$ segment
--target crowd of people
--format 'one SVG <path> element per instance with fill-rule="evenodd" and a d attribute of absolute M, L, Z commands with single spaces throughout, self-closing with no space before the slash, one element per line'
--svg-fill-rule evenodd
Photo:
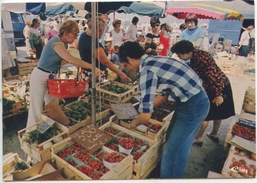
<path fill-rule="evenodd" d="M 96 38 L 92 37 L 92 19 L 88 18 L 86 23 L 67 20 L 60 22 L 56 19 L 50 20 L 47 31 L 40 30 L 40 19 L 34 19 L 28 23 L 24 30 L 27 49 L 34 53 L 39 60 L 38 65 L 32 72 L 30 82 L 30 102 L 27 128 L 39 121 L 45 105 L 52 99 L 47 90 L 47 81 L 50 75 L 55 74 L 63 64 L 70 63 L 82 68 L 87 71 L 92 70 L 92 48 L 92 39 L 97 41 L 95 53 L 96 57 L 96 78 L 103 74 L 107 68 L 116 73 L 120 82 L 132 82 L 128 72 L 136 73 L 140 89 L 140 113 L 137 119 L 133 120 L 131 124 L 132 128 L 148 122 L 154 109 L 170 98 L 175 101 L 175 111 L 168 127 L 165 145 L 163 149 L 161 164 L 160 178 L 183 178 L 190 151 L 193 144 L 201 146 L 203 142 L 202 137 L 209 121 L 213 119 L 213 130 L 206 135 L 216 142 L 219 141 L 218 131 L 222 120 L 235 115 L 233 96 L 230 81 L 217 65 L 212 55 L 201 48 L 207 30 L 199 26 L 197 16 L 190 13 L 185 19 L 184 23 L 179 26 L 181 32 L 175 44 L 171 44 L 170 36 L 173 28 L 168 23 L 161 23 L 158 17 L 151 17 L 150 22 L 151 31 L 137 35 L 137 25 L 140 20 L 137 16 L 133 17 L 130 25 L 124 30 L 121 26 L 121 20 L 117 19 L 113 20 L 112 25 L 114 29 L 110 30 L 111 44 L 103 45 L 100 41 L 104 36 L 107 26 L 106 20 L 101 17 L 96 17 Z M 251 24 L 243 33 L 239 42 L 240 55 L 246 56 L 250 51 L 254 53 L 254 28 Z M 75 41 L 81 59 L 73 57 L 67 50 Z M 177 55 L 177 59 L 171 57 L 170 53 Z"/>

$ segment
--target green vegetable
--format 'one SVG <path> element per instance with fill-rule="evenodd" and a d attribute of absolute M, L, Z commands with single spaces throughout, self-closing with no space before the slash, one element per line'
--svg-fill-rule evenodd
<path fill-rule="evenodd" d="M 20 170 L 24 170 L 28 168 L 28 165 L 24 162 L 16 162 L 15 167 L 14 165 L 15 171 Z"/>

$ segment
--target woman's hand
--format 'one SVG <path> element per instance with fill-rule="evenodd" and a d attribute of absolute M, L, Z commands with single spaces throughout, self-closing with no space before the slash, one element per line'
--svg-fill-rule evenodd
<path fill-rule="evenodd" d="M 63 59 L 62 61 L 61 59 L 61 66 L 62 66 L 68 63 L 67 61 Z"/>
<path fill-rule="evenodd" d="M 218 96 L 214 98 L 212 102 L 215 104 L 217 105 L 215 106 L 220 106 L 224 101 L 224 100 L 222 96 Z"/>
<path fill-rule="evenodd" d="M 96 78 L 100 78 L 99 77 L 104 74 L 104 72 L 97 68 L 95 68 L 95 72 Z"/>

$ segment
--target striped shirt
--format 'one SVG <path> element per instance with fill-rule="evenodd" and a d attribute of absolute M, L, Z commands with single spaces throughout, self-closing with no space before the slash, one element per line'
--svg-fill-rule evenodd
<path fill-rule="evenodd" d="M 171 98 L 177 101 L 185 102 L 198 93 L 203 90 L 202 83 L 201 79 L 198 76 L 186 63 L 173 59 L 169 57 L 153 56 L 143 55 L 141 59 L 141 64 L 139 70 L 140 74 L 139 85 L 141 93 L 141 97 L 140 100 L 141 102 L 139 110 L 145 113 L 149 112 L 153 112 L 153 103 L 156 93 L 164 92 L 168 92 Z"/>

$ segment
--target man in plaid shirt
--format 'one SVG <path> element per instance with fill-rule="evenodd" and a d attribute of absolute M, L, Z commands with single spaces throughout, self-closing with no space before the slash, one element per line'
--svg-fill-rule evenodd
<path fill-rule="evenodd" d="M 189 154 L 195 137 L 202 122 L 208 114 L 209 108 L 209 101 L 206 93 L 202 86 L 202 81 L 198 76 L 187 64 L 168 57 L 154 56 L 150 56 L 146 55 L 142 47 L 137 42 L 127 41 L 121 45 L 119 54 L 122 67 L 139 73 L 139 85 L 141 94 L 140 101 L 139 116 L 131 122 L 131 127 L 135 128 L 139 125 L 144 124 L 148 122 L 155 107 L 157 107 L 166 101 L 169 96 L 175 101 L 175 111 L 167 131 L 166 142 L 163 151 L 161 163 L 161 171 L 160 178 L 183 178 Z"/>

